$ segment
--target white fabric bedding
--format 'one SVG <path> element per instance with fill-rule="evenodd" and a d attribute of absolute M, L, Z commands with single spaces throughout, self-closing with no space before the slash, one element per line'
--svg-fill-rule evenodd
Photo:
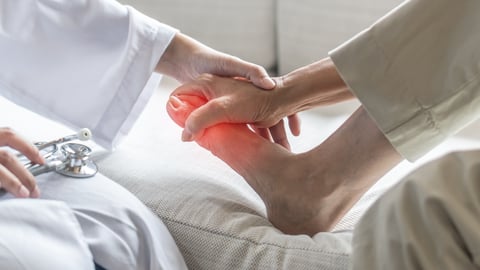
<path fill-rule="evenodd" d="M 240 177 L 221 161 L 194 143 L 182 143 L 180 139 L 181 130 L 166 116 L 165 105 L 169 93 L 177 84 L 166 80 L 155 94 L 129 135 L 114 153 L 109 153 L 92 144 L 96 152 L 95 157 L 102 173 L 125 187 L 136 195 L 162 219 L 170 230 L 190 269 L 346 269 L 350 252 L 351 230 L 367 207 L 386 189 L 415 167 L 452 149 L 467 149 L 480 146 L 479 142 L 470 138 L 468 130 L 451 139 L 414 164 L 402 163 L 377 183 L 337 225 L 334 233 L 320 233 L 313 237 L 284 235 L 273 227 L 265 217 L 265 209 L 260 199 Z M 1 126 L 10 126 L 33 141 L 47 140 L 63 136 L 72 132 L 63 126 L 49 121 L 8 102 L 2 98 L 0 102 Z M 331 107 L 302 114 L 302 136 L 291 140 L 294 151 L 301 152 L 318 144 L 346 119 L 347 115 L 329 114 Z M 346 104 L 353 110 L 357 104 Z"/>

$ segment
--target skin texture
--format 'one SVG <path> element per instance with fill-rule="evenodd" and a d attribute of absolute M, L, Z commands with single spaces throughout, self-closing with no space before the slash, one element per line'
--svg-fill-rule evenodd
<path fill-rule="evenodd" d="M 273 91 L 259 91 L 252 83 L 206 75 L 197 81 L 182 86 L 174 91 L 167 105 L 167 110 L 172 119 L 182 127 L 197 119 L 195 113 L 206 107 L 206 114 L 215 116 L 218 120 L 193 138 L 199 145 L 207 149 L 225 162 L 244 178 L 260 196 L 266 205 L 268 218 L 272 224 L 285 233 L 314 235 L 319 232 L 331 230 L 340 219 L 377 180 L 402 160 L 402 159 L 373 121 L 363 107 L 359 108 L 345 123 L 326 140 L 313 149 L 305 153 L 295 154 L 282 147 L 263 138 L 251 130 L 248 125 L 269 125 L 288 115 L 309 108 L 351 98 L 347 88 L 334 69 L 324 63 L 320 63 L 314 70 L 318 71 L 326 68 L 325 74 L 313 78 L 312 68 L 296 71 L 293 77 L 284 77 Z M 218 105 L 208 106 L 212 101 L 226 99 Z"/>
<path fill-rule="evenodd" d="M 247 62 L 233 56 L 216 51 L 181 33 L 177 33 L 161 58 L 156 67 L 155 71 L 172 77 L 183 83 L 193 80 L 203 73 L 209 73 L 227 77 L 240 77 L 245 78 L 250 81 L 255 85 L 263 89 L 271 89 L 275 86 L 275 82 L 270 78 L 264 68 L 258 65 Z"/>
<path fill-rule="evenodd" d="M 275 87 L 275 83 L 261 66 L 244 61 L 236 57 L 216 51 L 181 33 L 177 33 L 156 67 L 156 72 L 171 76 L 182 83 L 194 81 L 202 74 L 206 73 L 213 74 L 224 77 L 234 77 L 244 81 L 249 81 L 263 90 L 270 90 Z M 278 121 L 267 126 L 256 127 L 256 132 L 265 138 L 273 140 L 288 148 L 289 148 L 288 142 L 286 138 L 283 121 Z M 300 132 L 300 119 L 293 113 L 288 119 L 292 133 L 297 136 Z"/>
<path fill-rule="evenodd" d="M 226 80 L 205 73 L 192 82 L 180 87 L 173 91 L 172 95 L 192 95 L 205 97 L 209 102 L 197 109 L 188 117 L 183 135 L 184 141 L 191 141 L 201 134 L 204 129 L 216 124 L 224 122 L 235 123 L 248 123 L 258 127 L 270 127 L 280 122 L 285 117 L 313 107 L 334 104 L 354 97 L 338 74 L 332 61 L 328 58 L 296 70 L 282 77 L 274 78 L 276 86 L 273 90 L 267 93 L 261 93 L 255 88 L 240 81 Z M 289 123 L 290 129 L 294 135 L 298 135 L 300 131 L 299 119 L 289 117 Z"/>

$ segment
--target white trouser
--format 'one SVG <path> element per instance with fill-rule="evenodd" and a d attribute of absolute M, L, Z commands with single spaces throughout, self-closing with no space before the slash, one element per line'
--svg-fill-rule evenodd
<path fill-rule="evenodd" d="M 9 195 L 2 195 L 0 201 L 0 264 L 2 269 L 74 269 L 94 269 L 93 261 L 107 269 L 187 269 L 179 250 L 167 229 L 161 221 L 133 195 L 123 188 L 100 174 L 88 179 L 77 179 L 60 176 L 54 172 L 36 178 L 41 190 L 41 199 L 14 199 Z"/>
<path fill-rule="evenodd" d="M 366 213 L 357 226 L 354 232 L 351 268 L 368 270 L 383 269 L 393 270 L 420 269 L 480 269 L 480 151 L 470 151 L 450 154 L 440 159 L 425 165 L 408 176 L 396 186 L 382 196 Z"/>

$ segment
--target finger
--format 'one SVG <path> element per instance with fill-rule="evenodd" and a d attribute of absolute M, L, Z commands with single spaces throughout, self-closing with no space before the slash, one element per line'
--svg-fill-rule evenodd
<path fill-rule="evenodd" d="M 206 92 L 208 92 L 208 88 L 207 88 L 206 84 L 199 83 L 195 83 L 191 82 L 193 83 L 187 83 L 180 86 L 173 91 L 172 90 L 171 96 L 180 96 L 184 95 L 189 96 L 197 96 L 205 99 L 206 95 Z M 202 74 L 202 75 L 198 77 L 198 80 L 209 81 L 212 76 L 213 75 L 206 74 Z"/>
<path fill-rule="evenodd" d="M 7 169 L 4 166 L 0 165 L 0 179 L 1 187 L 3 188 L 16 197 L 23 198 L 28 198 L 30 195 L 30 193 L 26 187 L 20 182 L 18 178 Z"/>
<path fill-rule="evenodd" d="M 253 64 L 242 60 L 238 58 L 229 56 L 227 59 L 223 69 L 223 74 L 219 74 L 219 75 L 235 77 L 244 77 L 251 81 L 255 85 L 261 88 L 266 89 L 273 89 L 275 86 L 275 82 L 270 77 L 264 68 L 258 65 Z"/>
<path fill-rule="evenodd" d="M 264 138 L 268 140 L 269 141 L 273 141 L 272 137 L 268 128 L 262 128 L 251 125 L 250 126 L 255 133 Z"/>
<path fill-rule="evenodd" d="M 198 97 L 194 96 L 170 96 L 167 105 L 167 111 L 170 116 L 175 122 L 175 123 L 183 128 L 185 127 L 185 122 L 190 113 L 198 107 L 206 103 L 204 100 Z"/>
<path fill-rule="evenodd" d="M 15 155 L 7 151 L 0 151 L 0 163 L 4 169 L 9 171 L 11 175 L 6 174 L 7 179 L 13 179 L 20 182 L 22 186 L 26 187 L 29 195 L 31 194 L 35 195 L 35 190 L 38 189 L 34 177 L 24 166 L 16 157 Z M 18 194 L 21 195 L 23 194 Z"/>
<path fill-rule="evenodd" d="M 37 148 L 30 142 L 26 140 L 11 129 L 9 128 L 0 128 L 0 145 L 4 146 L 8 146 L 18 151 L 24 155 L 30 160 L 38 164 L 42 164 L 45 162 L 43 157 L 40 154 Z"/>
<path fill-rule="evenodd" d="M 207 128 L 220 123 L 224 122 L 228 122 L 228 117 L 226 114 L 226 110 L 225 105 L 223 99 L 219 98 L 210 101 L 204 105 L 199 107 L 195 110 L 191 112 L 185 122 L 184 137 L 183 139 L 186 141 L 190 141 L 194 140 L 203 134 L 203 131 Z"/>
<path fill-rule="evenodd" d="M 289 128 L 293 136 L 299 136 L 301 132 L 301 120 L 297 113 L 292 115 L 288 116 L 288 120 Z"/>
<path fill-rule="evenodd" d="M 269 128 L 270 132 L 275 143 L 281 145 L 287 149 L 290 150 L 290 146 L 286 133 L 283 119 L 277 123 L 277 124 L 272 127 Z"/>

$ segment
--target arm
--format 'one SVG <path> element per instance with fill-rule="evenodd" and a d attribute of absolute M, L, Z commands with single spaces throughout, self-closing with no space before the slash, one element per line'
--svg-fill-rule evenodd
<path fill-rule="evenodd" d="M 226 81 L 211 75 L 205 74 L 192 83 L 178 88 L 172 92 L 172 96 L 181 95 L 202 95 L 208 100 L 206 104 L 196 109 L 186 120 L 183 136 L 184 141 L 191 141 L 200 136 L 206 128 L 222 122 L 239 123 L 248 123 L 260 127 L 269 127 L 279 122 L 282 118 L 313 107 L 332 104 L 354 98 L 350 90 L 339 75 L 331 59 L 327 58 L 310 65 L 301 68 L 279 78 L 274 78 L 276 86 L 273 90 L 268 92 L 255 90 L 253 86 L 236 81 Z"/>
<path fill-rule="evenodd" d="M 399 153 L 410 161 L 414 161 L 480 116 L 480 69 L 478 64 L 480 60 L 480 31 L 473 25 L 480 25 L 480 2 L 473 0 L 461 0 L 457 1 L 441 0 L 432 5 L 431 1 L 419 0 L 410 0 L 405 2 L 369 28 L 330 53 L 331 57 L 341 76 Z"/>
<path fill-rule="evenodd" d="M 112 0 L 67 0 L 51 1 L 45 0 L 27 1 L 6 0 L 0 2 L 0 59 L 0 92 L 11 100 L 38 113 L 74 128 L 87 127 L 91 129 L 96 142 L 105 147 L 111 149 L 129 132 L 157 85 L 160 78 L 154 71 L 166 73 L 181 81 L 193 80 L 198 74 L 209 72 L 224 76 L 239 76 L 248 78 L 263 88 L 272 88 L 274 84 L 263 68 L 211 49 L 180 33 L 175 29 L 149 18 L 130 7 L 122 5 Z"/>
<path fill-rule="evenodd" d="M 46 0 L 26 1 L 5 0 L 0 2 L 0 29 L 0 55 L 3 60 L 0 64 L 0 92 L 15 103 L 74 128 L 86 127 L 91 128 L 95 141 L 108 148 L 112 148 L 126 133 L 140 113 L 158 81 L 158 76 L 151 75 L 160 57 L 177 31 L 172 28 L 155 21 L 130 8 L 111 0 L 70 0 L 50 1 Z"/>

